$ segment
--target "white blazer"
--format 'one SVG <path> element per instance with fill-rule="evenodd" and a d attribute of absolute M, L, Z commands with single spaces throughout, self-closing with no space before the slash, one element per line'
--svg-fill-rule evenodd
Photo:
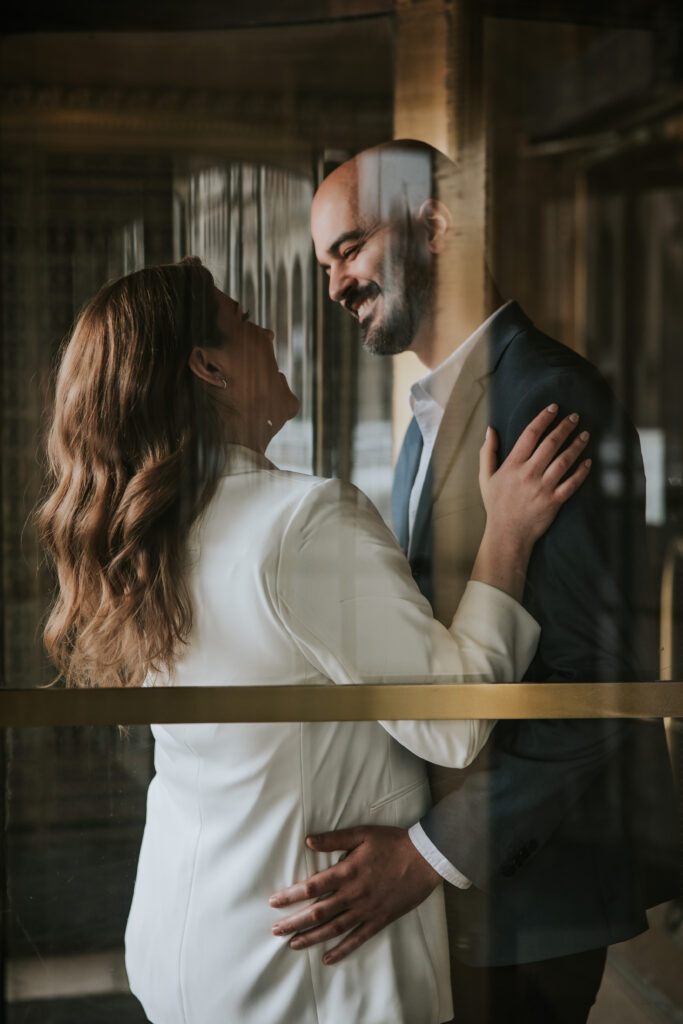
<path fill-rule="evenodd" d="M 297 953 L 271 934 L 271 924 L 283 913 L 269 908 L 268 894 L 333 863 L 339 855 L 314 854 L 304 843 L 305 834 L 361 824 L 409 826 L 423 815 L 430 801 L 422 757 L 458 768 L 470 763 L 487 739 L 493 723 L 426 721 L 154 726 L 156 774 L 149 788 L 146 824 L 126 937 L 126 962 L 131 986 L 153 1024 L 438 1024 L 452 1016 L 446 931 L 441 888 L 336 967 L 322 966 L 323 946 Z M 189 643 L 170 678 L 150 678 L 147 684 L 202 685 L 343 684 L 397 680 L 433 683 L 440 676 L 502 681 L 521 677 L 534 653 L 540 631 L 532 618 L 506 594 L 482 584 L 470 584 L 449 631 L 434 619 L 396 542 L 369 501 L 351 485 L 280 471 L 255 452 L 232 446 L 228 472 L 190 541 L 190 580 L 195 620 Z"/>

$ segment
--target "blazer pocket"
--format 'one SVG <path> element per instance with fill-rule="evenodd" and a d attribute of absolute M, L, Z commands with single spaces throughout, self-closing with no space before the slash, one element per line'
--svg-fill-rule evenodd
<path fill-rule="evenodd" d="M 371 813 L 379 811 L 391 804 L 411 795 L 415 794 L 420 790 L 424 790 L 427 794 L 429 790 L 427 779 L 423 779 L 404 786 L 369 804 L 368 808 Z"/>

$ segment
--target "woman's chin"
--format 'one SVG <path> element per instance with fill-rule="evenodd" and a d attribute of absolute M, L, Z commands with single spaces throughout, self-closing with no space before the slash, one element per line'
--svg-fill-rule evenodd
<path fill-rule="evenodd" d="M 269 422 L 272 426 L 271 433 L 271 439 L 282 429 L 287 422 L 293 419 L 297 416 L 300 406 L 299 398 L 292 392 L 287 383 L 285 377 L 281 374 L 286 387 L 286 394 L 279 396 L 278 409 L 276 414 L 269 417 Z"/>
<path fill-rule="evenodd" d="M 298 413 L 300 406 L 300 401 L 296 394 L 291 389 L 288 381 L 284 373 L 279 372 L 282 384 L 283 397 L 282 408 L 283 416 L 282 423 L 286 422 L 294 418 Z"/>
<path fill-rule="evenodd" d="M 287 421 L 296 417 L 299 411 L 300 407 L 300 401 L 298 397 L 290 390 L 290 410 L 287 416 Z"/>

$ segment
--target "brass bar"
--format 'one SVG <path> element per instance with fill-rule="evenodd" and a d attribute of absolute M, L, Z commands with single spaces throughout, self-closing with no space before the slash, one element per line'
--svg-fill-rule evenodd
<path fill-rule="evenodd" d="M 586 358 L 588 278 L 587 277 L 589 225 L 589 201 L 587 177 L 585 171 L 577 173 L 574 193 L 575 203 L 576 229 L 574 261 L 573 338 L 573 349 Z"/>
<path fill-rule="evenodd" d="M 346 686 L 181 687 L 132 689 L 7 689 L 0 691 L 0 726 L 13 727 L 169 723 L 203 723 L 294 722 L 428 719 L 617 718 L 683 717 L 683 682 L 601 683 L 489 684 L 440 684 L 427 686 L 398 684 Z"/>
<path fill-rule="evenodd" d="M 665 559 L 662 573 L 660 615 L 660 676 L 662 680 L 670 680 L 673 676 L 675 608 L 675 587 L 676 571 L 678 562 L 683 560 L 683 537 L 679 536 L 671 540 Z"/>

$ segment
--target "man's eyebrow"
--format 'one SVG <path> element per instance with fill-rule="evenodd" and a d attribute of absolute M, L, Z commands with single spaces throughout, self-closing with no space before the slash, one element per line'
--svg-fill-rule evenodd
<path fill-rule="evenodd" d="M 356 229 L 342 233 L 334 241 L 328 248 L 327 253 L 332 256 L 337 255 L 339 250 L 344 243 L 351 240 L 355 241 L 363 237 L 365 232 L 359 229 Z"/>

